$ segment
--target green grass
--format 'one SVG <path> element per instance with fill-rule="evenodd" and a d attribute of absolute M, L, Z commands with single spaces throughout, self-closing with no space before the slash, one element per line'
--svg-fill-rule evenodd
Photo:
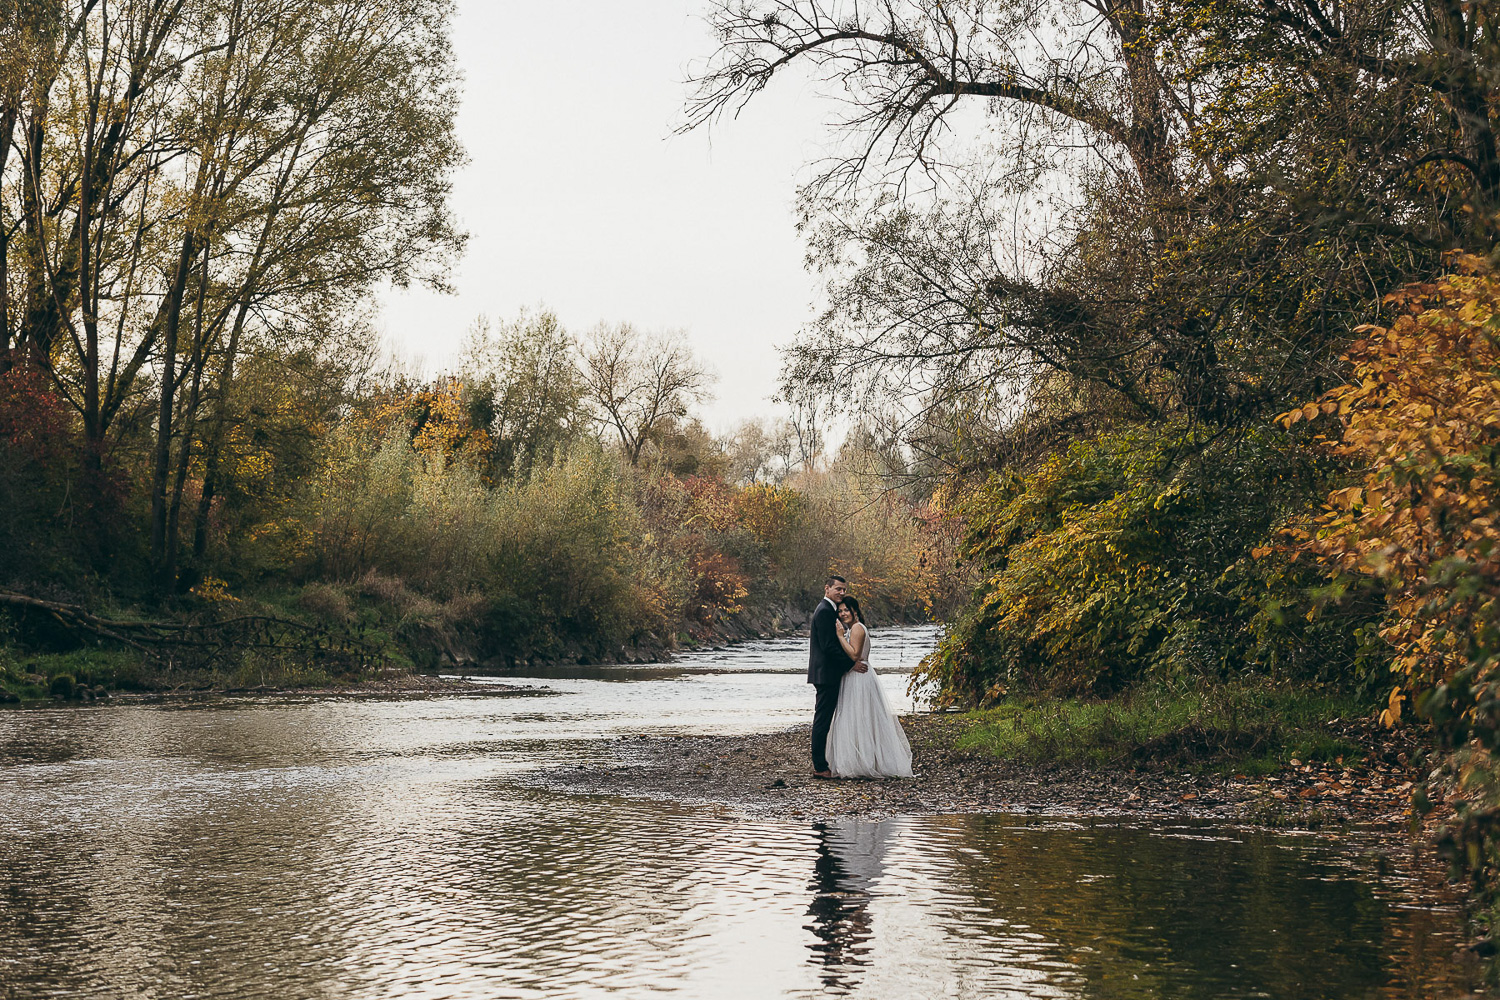
<path fill-rule="evenodd" d="M 1159 689 L 1138 691 L 1105 701 L 1016 698 L 970 715 L 971 727 L 955 741 L 955 749 L 981 752 L 1017 762 L 1104 766 L 1155 766 L 1255 774 L 1271 773 L 1290 761 L 1353 761 L 1362 752 L 1357 744 L 1340 736 L 1331 723 L 1367 715 L 1367 707 L 1353 698 L 1325 693 L 1240 685 L 1230 685 L 1182 691 Z"/>
<path fill-rule="evenodd" d="M 86 689 L 96 695 L 108 692 L 141 692 L 192 691 L 255 688 L 290 689 L 334 687 L 361 679 L 357 676 L 335 675 L 297 655 L 242 649 L 229 660 L 211 668 L 173 668 L 131 650 L 86 649 L 61 653 L 31 653 L 0 645 L 0 701 L 37 701 L 80 696 Z"/>
<path fill-rule="evenodd" d="M 85 649 L 61 653 L 25 654 L 8 647 L 0 647 L 0 690 L 26 701 L 50 698 L 54 692 L 64 694 L 81 687 L 99 690 L 146 690 L 150 686 L 148 672 L 140 656 L 132 651 L 101 649 Z"/>

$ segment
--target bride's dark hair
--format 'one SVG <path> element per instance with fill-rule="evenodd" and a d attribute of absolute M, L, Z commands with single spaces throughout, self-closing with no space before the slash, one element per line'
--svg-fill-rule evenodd
<path fill-rule="evenodd" d="M 851 596 L 846 596 L 842 599 L 841 603 L 849 609 L 860 623 L 865 623 L 858 601 Z"/>

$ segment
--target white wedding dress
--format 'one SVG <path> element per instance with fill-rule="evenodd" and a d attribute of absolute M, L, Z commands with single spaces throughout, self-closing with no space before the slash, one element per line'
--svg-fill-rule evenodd
<path fill-rule="evenodd" d="M 826 756 L 833 774 L 844 777 L 912 777 L 910 745 L 902 727 L 891 710 L 872 667 L 863 674 L 851 669 L 844 676 L 827 740 Z M 866 629 L 860 659 L 869 662 L 870 638 Z"/>

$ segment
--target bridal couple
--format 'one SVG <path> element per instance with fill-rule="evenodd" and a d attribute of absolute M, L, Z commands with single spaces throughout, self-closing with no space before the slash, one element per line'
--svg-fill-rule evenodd
<path fill-rule="evenodd" d="M 816 690 L 812 740 L 813 777 L 818 778 L 849 777 L 912 777 L 911 754 L 906 734 L 890 709 L 870 664 L 870 637 L 857 600 L 849 595 L 845 579 L 835 575 L 826 579 L 824 597 L 812 616 L 808 681 Z"/>

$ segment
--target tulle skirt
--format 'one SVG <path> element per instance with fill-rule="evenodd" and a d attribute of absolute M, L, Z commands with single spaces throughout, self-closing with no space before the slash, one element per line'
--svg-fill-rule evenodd
<path fill-rule="evenodd" d="M 827 757 L 831 771 L 836 775 L 847 777 L 912 777 L 910 745 L 903 729 L 891 710 L 873 668 L 863 673 L 850 670 L 843 679 L 827 742 Z"/>

